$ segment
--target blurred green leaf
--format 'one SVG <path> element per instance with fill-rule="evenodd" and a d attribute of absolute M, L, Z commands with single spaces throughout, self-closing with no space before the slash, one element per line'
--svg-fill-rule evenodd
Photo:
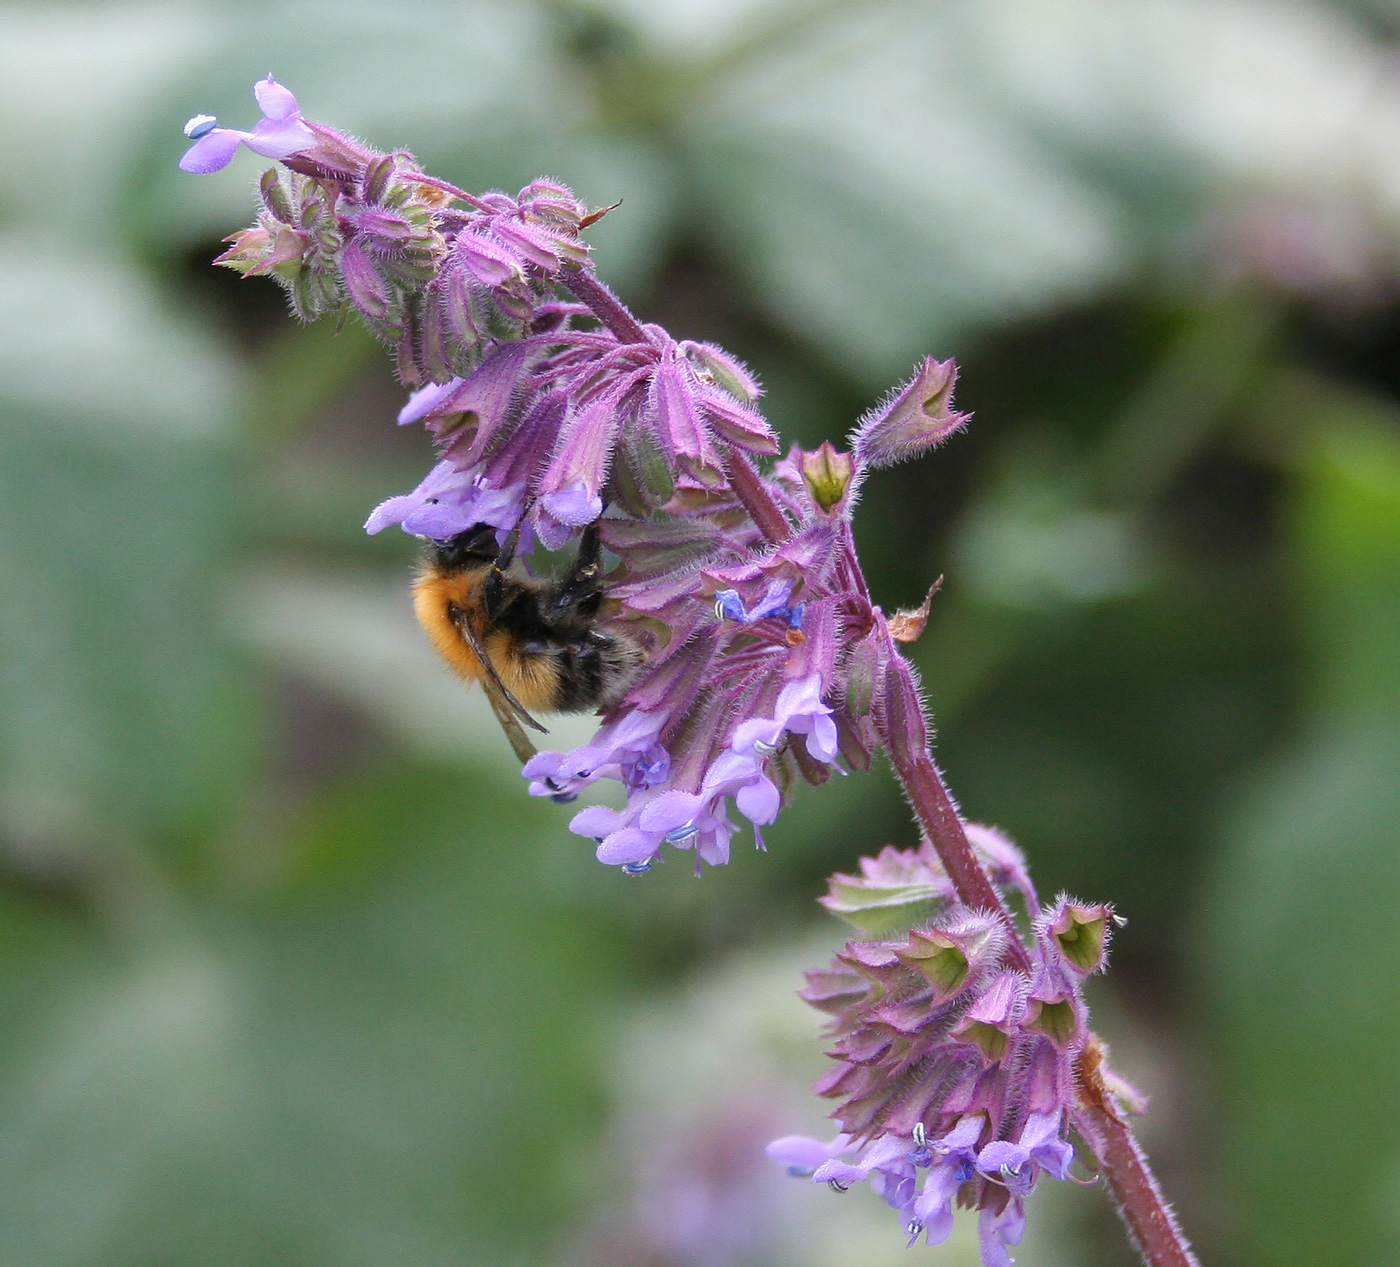
<path fill-rule="evenodd" d="M 976 101 L 976 89 L 951 95 L 945 81 L 959 76 L 955 18 L 945 11 L 924 11 L 911 21 L 901 6 L 860 8 L 802 33 L 794 48 L 777 51 L 759 74 L 743 63 L 717 83 L 704 107 L 684 122 L 705 186 L 708 231 L 738 263 L 757 296 L 778 321 L 815 340 L 854 372 L 885 381 L 906 372 L 916 356 L 947 339 L 955 327 L 993 315 L 1003 318 L 1101 285 L 1121 267 L 1122 245 L 1114 204 L 1061 168 Z"/>
<path fill-rule="evenodd" d="M 596 867 L 587 848 L 576 849 L 579 867 L 540 840 L 554 825 L 552 807 L 502 795 L 492 779 L 397 765 L 333 790 L 291 845 L 303 861 L 270 909 L 237 913 L 206 908 L 184 911 L 155 948 L 126 958 L 92 937 L 77 964 L 61 943 L 0 965 L 0 1012 L 13 1017 L 33 972 L 48 979 L 50 1002 L 0 1044 L 0 1259 L 14 1267 L 285 1262 L 310 1267 L 377 1267 L 386 1262 L 495 1265 L 535 1260 L 574 1201 L 592 1194 L 568 1179 L 597 1110 L 596 1058 L 587 1045 L 592 1022 L 627 977 L 584 885 L 541 883 L 542 875 Z M 57 983 L 50 966 L 67 959 L 70 971 Z M 546 1203 L 522 1198 L 529 1190 L 553 1193 Z"/>
<path fill-rule="evenodd" d="M 0 195 L 0 215 L 9 221 L 80 236 L 86 246 L 98 242 L 108 246 L 128 212 L 125 202 L 132 155 L 153 111 L 159 110 L 163 86 L 172 69 L 197 55 L 214 34 L 212 5 L 126 2 L 95 4 L 0 5 L 0 133 L 11 161 L 20 165 Z M 172 138 L 172 150 L 179 139 L 180 119 Z"/>
<path fill-rule="evenodd" d="M 1400 977 L 1392 970 L 1400 953 L 1400 678 L 1400 430 L 1388 416 L 1372 421 L 1337 411 L 1321 420 L 1321 435 L 1307 462 L 1293 527 L 1316 669 L 1317 718 L 1288 754 L 1258 780 L 1236 815 L 1205 919 L 1195 932 L 1220 1005 L 1222 1086 L 1235 1244 L 1251 1261 L 1287 1264 L 1386 1262 L 1400 1254 L 1395 1192 L 1400 1158 Z"/>
<path fill-rule="evenodd" d="M 998 467 L 961 521 L 955 546 L 955 570 L 960 582 L 994 604 L 1015 608 L 1050 609 L 1060 604 L 1099 602 L 1131 595 L 1151 583 L 1153 565 L 1134 519 L 1119 509 L 1102 508 L 1091 502 L 1092 467 L 1083 457 L 1064 450 L 1063 438 L 1045 428 L 1027 427 L 1005 442 Z"/>
<path fill-rule="evenodd" d="M 148 832 L 167 833 L 201 824 L 238 784 L 248 758 L 235 670 L 211 620 L 221 557 L 230 532 L 226 423 L 232 376 L 224 359 L 162 312 L 140 278 L 97 257 L 69 252 L 47 266 L 28 235 L 0 242 L 10 284 L 0 305 L 0 569 L 6 601 L 0 608 L 0 800 L 5 828 L 18 840 L 55 847 Z"/>

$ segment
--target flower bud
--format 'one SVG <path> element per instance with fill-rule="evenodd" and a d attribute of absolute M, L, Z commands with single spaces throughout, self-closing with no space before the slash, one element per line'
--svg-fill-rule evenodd
<path fill-rule="evenodd" d="M 845 708 L 852 718 L 860 718 L 869 714 L 873 700 L 876 681 L 882 667 L 879 647 L 874 638 L 868 636 L 855 645 L 848 658 L 845 669 Z"/>
<path fill-rule="evenodd" d="M 306 233 L 284 226 L 277 226 L 274 233 L 260 224 L 231 237 L 232 246 L 213 261 L 249 276 L 273 274 L 287 281 L 295 279 L 302 270 L 304 258 L 308 243 Z"/>
<path fill-rule="evenodd" d="M 364 198 L 367 203 L 378 203 L 382 202 L 388 189 L 390 179 L 394 173 L 396 165 L 394 155 L 385 155 L 378 160 L 370 162 L 365 171 L 364 180 Z"/>
<path fill-rule="evenodd" d="M 913 457 L 938 444 L 965 424 L 969 415 L 953 412 L 950 407 L 957 370 L 953 359 L 941 363 L 930 357 L 924 360 L 910 382 L 862 418 L 852 435 L 852 448 L 862 466 L 881 467 Z"/>
<path fill-rule="evenodd" d="M 838 451 L 828 442 L 824 442 L 816 451 L 801 453 L 800 464 L 803 478 L 815 502 L 823 514 L 829 517 L 843 502 L 849 489 L 854 471 L 852 454 Z"/>
<path fill-rule="evenodd" d="M 474 352 L 482 340 L 481 330 L 486 327 L 487 319 L 469 274 L 463 268 L 444 269 L 440 282 L 440 309 L 445 337 L 463 348 Z"/>
<path fill-rule="evenodd" d="M 402 215 L 373 208 L 366 208 L 351 218 L 364 236 L 366 245 L 369 249 L 381 251 L 390 250 L 404 246 L 413 240 L 414 234 L 413 227 L 407 218 Z"/>
<path fill-rule="evenodd" d="M 343 247 L 340 260 L 342 277 L 351 300 L 366 319 L 377 328 L 387 324 L 390 294 L 388 286 L 357 240 Z"/>
<path fill-rule="evenodd" d="M 268 229 L 259 224 L 225 238 L 231 245 L 215 259 L 214 263 L 228 267 L 245 274 L 258 269 L 273 250 L 274 236 Z"/>
<path fill-rule="evenodd" d="M 927 726 L 913 668 L 905 657 L 895 654 L 886 660 L 881 684 L 874 702 L 882 740 L 894 761 L 920 760 L 923 756 L 927 745 Z"/>
<path fill-rule="evenodd" d="M 260 180 L 260 194 L 269 214 L 282 223 L 290 225 L 295 223 L 295 216 L 290 199 L 280 179 L 276 168 L 266 170 Z"/>
<path fill-rule="evenodd" d="M 743 364 L 715 344 L 685 340 L 678 345 L 701 381 L 712 383 L 745 404 L 753 405 L 761 394 L 760 386 Z"/>

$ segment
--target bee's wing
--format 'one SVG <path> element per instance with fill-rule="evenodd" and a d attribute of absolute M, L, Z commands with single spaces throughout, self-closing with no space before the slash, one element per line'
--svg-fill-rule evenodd
<path fill-rule="evenodd" d="M 502 727 L 516 754 L 523 763 L 537 754 L 537 750 L 521 728 L 521 721 L 542 733 L 548 733 L 547 729 L 531 715 L 504 684 L 471 625 L 469 618 L 464 614 L 457 622 L 459 629 L 484 669 L 483 688 Z"/>

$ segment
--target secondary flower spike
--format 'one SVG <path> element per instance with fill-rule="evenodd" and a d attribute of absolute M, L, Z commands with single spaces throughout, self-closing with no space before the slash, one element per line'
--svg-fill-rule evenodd
<path fill-rule="evenodd" d="M 1113 919 L 1110 907 L 1081 905 L 1063 897 L 1036 917 L 1024 969 L 1007 964 L 1007 925 L 989 913 L 969 910 L 957 902 L 936 857 L 927 848 L 866 860 L 863 880 L 835 876 L 827 905 L 861 927 L 881 922 L 893 906 L 917 923 L 895 936 L 849 943 L 827 970 L 809 972 L 804 1000 L 830 1015 L 833 1069 L 817 1083 L 817 1093 L 840 1101 L 833 1113 L 842 1131 L 830 1143 L 790 1136 L 771 1143 L 768 1153 L 797 1176 L 841 1186 L 867 1181 L 899 1214 L 907 1236 L 937 1245 L 951 1235 L 954 1203 L 978 1210 L 983 1264 L 1006 1267 L 1025 1226 L 1025 1201 L 1042 1175 L 1065 1180 L 1075 1155 L 1070 1130 L 1092 1138 L 1093 1123 L 1080 1121 L 1079 1065 L 1090 1036 L 1081 987 L 1086 976 L 1103 968 Z M 997 836 L 990 844 L 1011 865 L 1006 878 L 1022 870 L 1009 843 Z"/>
<path fill-rule="evenodd" d="M 997 831 L 964 822 L 934 765 L 917 673 L 900 648 L 922 634 L 931 605 L 888 618 L 871 593 L 855 545 L 851 520 L 868 471 L 927 452 L 966 424 L 951 405 L 957 367 L 931 358 L 856 425 L 845 448 L 786 451 L 759 409 L 760 384 L 731 353 L 639 321 L 596 275 L 585 231 L 612 207 L 591 210 L 557 179 L 538 178 L 515 193 L 470 193 L 422 170 L 407 150 L 381 151 L 305 116 L 294 94 L 270 76 L 253 88 L 264 117 L 246 132 L 199 113 L 186 126 L 185 171 L 215 173 L 243 146 L 278 163 L 260 179 L 257 217 L 215 262 L 280 284 L 296 318 L 357 317 L 390 351 L 407 399 L 396 421 L 426 429 L 435 457 L 419 484 L 368 509 L 367 532 L 396 525 L 426 542 L 416 610 L 458 674 L 481 685 L 522 763 L 530 794 L 566 804 L 603 779 L 618 784 L 616 802 L 573 811 L 569 829 L 590 841 L 598 859 L 636 877 L 679 849 L 701 867 L 726 863 L 741 831 L 760 849 L 793 790 L 888 758 L 923 836 L 917 851 L 885 850 L 834 881 L 824 904 L 860 930 L 827 970 L 810 974 L 805 999 L 830 1014 L 833 1067 L 817 1090 L 835 1101 L 840 1134 L 829 1142 L 789 1136 L 768 1150 L 792 1172 L 841 1188 L 865 1181 L 899 1212 L 909 1241 L 946 1239 L 958 1204 L 977 1208 L 984 1265 L 1006 1267 L 1025 1222 L 1025 1201 L 1043 1176 L 1066 1179 L 1077 1146 L 1105 1178 L 1144 1257 L 1154 1267 L 1193 1267 L 1194 1261 L 1129 1131 L 1089 1026 L 1082 981 L 1104 966 L 1113 912 L 1063 898 L 1042 910 L 1020 852 Z M 544 729 L 529 708 L 598 712 L 597 732 L 572 751 L 537 751 L 525 728 Z M 1025 937 L 1010 912 L 1020 903 L 1032 922 Z"/>

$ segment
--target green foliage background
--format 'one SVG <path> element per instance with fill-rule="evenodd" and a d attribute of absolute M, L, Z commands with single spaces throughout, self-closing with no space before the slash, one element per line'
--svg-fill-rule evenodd
<path fill-rule="evenodd" d="M 594 205 L 626 200 L 593 232 L 601 271 L 650 319 L 732 346 L 764 379 L 773 418 L 791 440 L 834 439 L 924 352 L 957 356 L 973 428 L 933 458 L 872 480 L 857 525 L 877 597 L 892 609 L 948 575 L 917 657 L 940 728 L 939 754 L 969 815 L 1004 826 L 1029 852 L 1042 888 L 1113 900 L 1130 919 L 1096 1002 L 1122 1066 L 1158 1097 L 1145 1137 L 1207 1262 L 1265 1267 L 1396 1262 L 1400 1247 L 1400 434 L 1399 424 L 1400 96 L 1390 72 L 1400 17 L 1391 0 L 684 0 L 2 4 L 0 11 L 0 863 L 0 1261 L 9 1267 L 640 1263 L 706 1266 L 907 1262 L 892 1221 L 862 1192 L 838 1201 L 772 1174 L 755 1152 L 766 1136 L 817 1128 L 804 1087 L 821 1064 L 814 1027 L 790 993 L 842 934 L 814 911 L 824 875 L 910 833 L 884 772 L 803 791 L 758 855 L 695 882 L 680 863 L 633 882 L 597 865 L 558 807 L 529 800 L 485 709 L 436 667 L 405 610 L 411 540 L 360 534 L 370 507 L 416 482 L 430 457 L 422 434 L 398 433 L 387 359 L 357 329 L 295 328 L 271 286 L 209 269 L 218 239 L 249 219 L 256 158 L 204 179 L 176 170 L 189 114 L 252 123 L 251 82 L 272 69 L 307 111 L 476 189 L 559 175 Z M 1130 1261 L 1098 1191 L 1038 1195 L 1022 1263 Z M 964 1233 L 929 1261 L 974 1262 Z"/>

